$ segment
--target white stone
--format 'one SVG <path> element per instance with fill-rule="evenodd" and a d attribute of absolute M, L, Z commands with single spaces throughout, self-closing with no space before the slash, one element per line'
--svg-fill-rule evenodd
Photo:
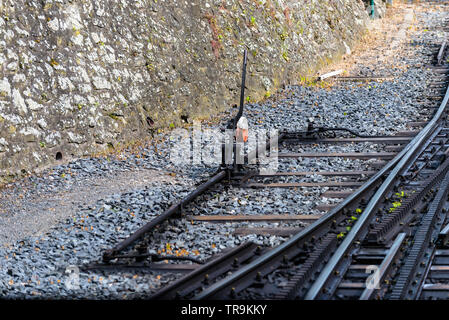
<path fill-rule="evenodd" d="M 74 35 L 71 37 L 71 41 L 75 44 L 81 46 L 85 45 L 84 44 L 84 37 L 80 34 L 76 34 L 78 35 Z"/>
<path fill-rule="evenodd" d="M 29 36 L 29 33 L 25 30 L 21 29 L 16 26 L 14 29 L 19 35 L 28 36 Z"/>
<path fill-rule="evenodd" d="M 16 61 L 18 60 L 18 56 L 15 51 L 11 50 L 12 49 L 7 49 L 6 54 L 7 54 L 7 58 L 12 60 L 16 60 Z"/>
<path fill-rule="evenodd" d="M 50 77 L 53 75 L 53 70 L 51 66 L 47 63 L 44 64 Z"/>
<path fill-rule="evenodd" d="M 97 15 L 101 17 L 102 16 L 105 14 L 104 8 L 99 8 L 96 12 Z"/>
<path fill-rule="evenodd" d="M 84 142 L 83 139 L 84 138 L 80 135 L 76 134 L 72 132 L 68 132 L 69 142 L 75 143 L 79 143 L 77 144 Z"/>
<path fill-rule="evenodd" d="M 98 89 L 111 89 L 111 84 L 105 79 L 101 77 L 94 77 L 92 82 L 95 88 Z"/>
<path fill-rule="evenodd" d="M 74 94 L 76 95 L 73 96 L 73 100 L 75 104 L 84 104 L 86 103 L 86 99 L 83 97 L 79 95 Z"/>
<path fill-rule="evenodd" d="M 24 100 L 20 93 L 17 89 L 13 89 L 12 93 L 13 103 L 18 109 L 21 113 L 25 114 L 28 110 Z"/>
<path fill-rule="evenodd" d="M 100 38 L 97 33 L 91 33 L 91 37 L 94 43 L 96 43 L 100 42 Z"/>
<path fill-rule="evenodd" d="M 3 78 L 5 79 L 0 80 L 0 93 L 4 93 L 3 92 L 8 96 L 12 95 L 11 94 L 11 87 L 7 78 Z"/>
<path fill-rule="evenodd" d="M 0 145 L 4 146 L 8 146 L 8 145 L 7 141 L 3 138 L 0 138 Z"/>
<path fill-rule="evenodd" d="M 45 136 L 45 143 L 50 147 L 56 145 L 58 140 L 62 137 L 61 136 L 59 132 L 53 132 Z"/>
<path fill-rule="evenodd" d="M 345 43 L 347 42 L 343 42 L 344 47 L 345 45 L 346 55 L 350 55 L 351 54 L 351 50 L 347 44 Z"/>
<path fill-rule="evenodd" d="M 13 39 L 14 37 L 14 32 L 11 30 L 7 30 L 4 36 L 4 39 L 7 41 L 9 41 Z"/>
<path fill-rule="evenodd" d="M 28 86 L 23 92 L 23 95 L 26 97 L 30 97 L 32 93 L 31 92 Z"/>
<path fill-rule="evenodd" d="M 7 69 L 13 71 L 17 70 L 18 68 L 18 63 L 15 61 L 12 62 L 7 65 Z"/>
<path fill-rule="evenodd" d="M 59 77 L 58 80 L 59 87 L 63 90 L 67 90 L 67 89 L 71 91 L 75 88 L 71 81 L 67 78 L 63 77 Z"/>
<path fill-rule="evenodd" d="M 26 127 L 28 128 L 21 129 L 19 132 L 20 134 L 25 135 L 33 135 L 40 138 L 41 132 L 36 129 L 31 127 Z"/>
<path fill-rule="evenodd" d="M 52 30 L 54 31 L 58 31 L 59 29 L 59 22 L 58 18 L 55 18 L 51 19 L 51 20 L 47 22 L 48 27 Z"/>
<path fill-rule="evenodd" d="M 41 110 L 44 106 L 38 103 L 31 99 L 27 99 L 26 101 L 26 105 L 27 103 L 29 109 L 33 111 Z"/>
<path fill-rule="evenodd" d="M 90 78 L 84 67 L 78 66 L 76 66 L 78 67 L 71 67 L 72 71 L 80 76 L 81 80 L 83 80 L 85 82 L 90 82 Z"/>
<path fill-rule="evenodd" d="M 88 84 L 81 84 L 80 86 L 79 84 L 79 88 L 80 92 L 84 94 L 89 93 L 92 91 L 92 87 Z"/>
<path fill-rule="evenodd" d="M 8 114 L 0 114 L 4 119 L 14 125 L 22 124 L 23 122 L 23 118 L 18 116 L 19 115 L 12 114 L 14 115 Z M 1 103 L 0 105 L 1 107 Z"/>
<path fill-rule="evenodd" d="M 81 29 L 84 27 L 82 21 L 79 11 L 79 9 L 77 5 L 71 5 L 67 6 L 65 11 L 66 17 L 66 22 L 69 28 Z"/>
<path fill-rule="evenodd" d="M 59 99 L 58 107 L 59 107 L 67 113 L 72 110 L 72 108 L 70 96 L 66 95 L 61 95 Z"/>
<path fill-rule="evenodd" d="M 111 64 L 115 63 L 116 61 L 115 55 L 113 54 L 105 54 L 104 58 L 103 60 L 108 63 Z"/>
<path fill-rule="evenodd" d="M 33 152 L 32 154 L 36 161 L 36 162 L 40 162 L 41 160 L 41 158 L 37 152 Z"/>
<path fill-rule="evenodd" d="M 23 74 L 15 74 L 13 78 L 13 82 L 17 83 L 20 82 L 25 82 L 26 80 L 26 76 Z"/>
<path fill-rule="evenodd" d="M 46 121 L 42 118 L 38 120 L 37 123 L 41 129 L 46 129 L 47 125 Z"/>

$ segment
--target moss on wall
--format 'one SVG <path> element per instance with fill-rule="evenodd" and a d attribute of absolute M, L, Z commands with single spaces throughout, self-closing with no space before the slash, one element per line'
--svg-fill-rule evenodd
<path fill-rule="evenodd" d="M 361 0 L 306 0 L 302 1 L 276 0 L 229 0 L 180 2 L 173 0 L 114 1 L 110 0 L 76 1 L 58 0 L 46 1 L 2 0 L 0 7 L 0 177 L 12 176 L 35 168 L 54 163 L 55 153 L 60 152 L 66 157 L 78 157 L 107 149 L 114 145 L 146 136 L 149 129 L 180 123 L 181 117 L 191 119 L 217 113 L 238 102 L 241 60 L 244 47 L 249 50 L 247 93 L 251 100 L 261 99 L 274 92 L 283 84 L 296 82 L 301 77 L 344 52 L 346 43 L 349 47 L 364 30 L 367 15 Z"/>

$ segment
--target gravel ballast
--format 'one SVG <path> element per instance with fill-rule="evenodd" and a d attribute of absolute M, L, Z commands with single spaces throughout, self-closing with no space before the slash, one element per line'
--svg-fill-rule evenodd
<path fill-rule="evenodd" d="M 9 299 L 23 298 L 82 299 L 124 299 L 145 298 L 183 274 L 151 271 L 107 272 L 79 271 L 76 286 L 69 285 L 70 271 L 89 263 L 100 261 L 102 254 L 187 194 L 218 170 L 216 165 L 193 164 L 186 162 L 183 166 L 170 161 L 170 140 L 167 133 L 155 134 L 152 143 L 123 152 L 115 156 L 79 159 L 44 171 L 8 185 L 0 190 L 0 296 Z M 346 127 L 365 135 L 391 135 L 408 129 L 407 122 L 428 120 L 432 114 L 423 115 L 421 100 L 430 93 L 427 87 L 435 73 L 423 66 L 431 64 L 441 42 L 448 34 L 440 29 L 444 19 L 449 20 L 449 12 L 425 10 L 425 4 L 411 7 L 415 9 L 416 20 L 401 48 L 401 55 L 394 54 L 389 58 L 390 68 L 375 59 L 359 61 L 350 71 L 350 75 L 387 76 L 391 79 L 380 82 L 335 82 L 330 85 L 291 85 L 263 102 L 244 105 L 251 131 L 258 128 L 297 131 L 306 129 L 309 120 L 316 126 Z M 165 223 L 158 231 L 147 236 L 152 253 L 162 255 L 171 254 L 191 257 L 205 261 L 224 250 L 251 240 L 269 247 L 285 242 L 286 237 L 267 235 L 235 235 L 235 228 L 250 228 L 272 227 L 301 228 L 307 225 L 303 222 L 243 222 L 209 223 L 180 218 Z M 320 196 L 330 188 L 247 189 L 231 186 L 217 186 L 185 208 L 186 215 L 323 214 L 314 208 L 319 204 L 337 204 L 342 199 L 327 199 Z M 372 160 L 333 158 L 288 158 L 279 160 L 278 171 L 321 171 L 372 170 Z M 356 143 L 336 145 L 300 145 L 280 146 L 281 152 L 382 152 L 384 146 L 379 144 Z M 328 177 L 315 174 L 303 177 L 262 178 L 254 182 L 304 182 L 347 181 L 344 177 Z M 235 109 L 223 115 L 223 123 L 229 119 L 229 113 Z M 213 128 L 219 128 L 218 124 L 208 124 Z M 359 177 L 364 182 L 368 177 Z"/>

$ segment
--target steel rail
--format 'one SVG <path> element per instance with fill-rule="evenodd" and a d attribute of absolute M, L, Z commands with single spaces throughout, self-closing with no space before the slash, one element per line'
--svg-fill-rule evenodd
<path fill-rule="evenodd" d="M 151 230 L 156 226 L 175 215 L 177 213 L 187 204 L 216 184 L 220 182 L 228 176 L 228 170 L 224 169 L 220 171 L 207 181 L 194 190 L 181 200 L 171 206 L 161 214 L 140 228 L 124 240 L 111 249 L 106 250 L 103 254 L 103 261 L 107 262 L 114 258 L 116 254 L 129 246 Z M 267 147 L 271 150 L 282 140 L 284 134 L 277 135 L 277 134 L 269 140 L 269 143 L 264 143 L 260 148 L 266 152 L 256 149 L 252 150 L 248 155 L 248 162 L 252 161 L 262 152 L 266 153 Z"/>
<path fill-rule="evenodd" d="M 396 256 L 405 238 L 406 233 L 400 233 L 396 238 L 394 242 L 390 248 L 386 256 L 380 265 L 377 277 L 378 284 L 382 282 L 384 279 L 388 270 L 391 266 L 391 264 Z M 360 300 L 369 300 L 376 289 L 375 287 L 366 287 L 359 299 Z"/>
<path fill-rule="evenodd" d="M 444 50 L 446 46 L 447 42 L 446 39 L 441 45 L 440 49 L 437 56 L 437 65 L 441 65 L 441 64 L 443 57 Z"/>
<path fill-rule="evenodd" d="M 449 87 L 440 106 L 433 118 L 403 150 L 406 154 L 404 155 L 379 188 L 369 202 L 367 206 L 355 224 L 324 268 L 317 279 L 312 285 L 305 297 L 306 300 L 313 300 L 317 298 L 319 294 L 323 289 L 327 281 L 340 261 L 348 251 L 350 247 L 357 238 L 361 232 L 366 223 L 369 222 L 378 204 L 383 198 L 395 180 L 397 176 L 405 167 L 414 154 L 431 133 L 437 128 L 438 123 L 442 117 L 449 99 Z"/>
<path fill-rule="evenodd" d="M 415 274 L 418 267 L 425 267 L 418 264 L 419 262 L 430 265 L 430 255 L 427 256 L 427 259 L 422 259 L 427 249 L 434 247 L 434 240 L 430 241 L 432 233 L 436 227 L 438 233 L 440 230 L 442 223 L 434 223 L 440 213 L 445 201 L 447 201 L 447 197 L 449 189 L 449 174 L 448 170 L 449 164 L 449 158 L 446 161 L 446 171 L 445 176 L 439 187 L 438 192 L 429 207 L 427 213 L 423 216 L 419 228 L 415 234 L 413 239 L 413 243 L 412 247 L 408 253 L 406 259 L 399 272 L 399 275 L 396 280 L 396 283 L 388 299 L 394 300 L 408 298 L 415 299 L 418 292 L 414 290 L 408 291 L 412 279 L 419 283 L 424 281 L 424 271 L 419 275 Z"/>
<path fill-rule="evenodd" d="M 186 277 L 181 278 L 170 285 L 158 291 L 149 298 L 150 300 L 157 299 L 177 299 L 196 290 L 201 286 L 201 282 L 208 279 L 212 279 L 232 269 L 232 263 L 236 261 L 245 260 L 254 255 L 256 250 L 260 250 L 260 247 L 256 244 L 252 242 L 247 242 L 234 248 L 215 259 L 198 268 L 193 271 Z"/>
<path fill-rule="evenodd" d="M 345 252 L 367 219 L 369 214 L 373 211 L 377 202 L 386 192 L 388 188 L 394 180 L 394 178 L 407 162 L 409 157 L 417 150 L 419 146 L 436 126 L 442 116 L 449 98 L 449 88 L 440 106 L 435 115 L 432 119 L 404 148 L 377 173 L 351 195 L 341 202 L 332 210 L 297 234 L 293 236 L 288 240 L 232 274 L 204 290 L 192 299 L 197 300 L 210 298 L 222 290 L 230 286 L 255 270 L 269 263 L 293 247 L 300 241 L 313 234 L 321 227 L 332 221 L 342 210 L 365 192 L 383 177 L 388 171 L 393 170 L 374 195 L 378 199 L 369 202 L 367 208 L 337 250 L 339 255 Z M 306 296 L 307 299 L 313 299 L 317 295 L 334 268 L 336 261 L 335 254 L 332 260 L 326 265 L 325 269 Z"/>
<path fill-rule="evenodd" d="M 164 212 L 140 228 L 124 240 L 111 249 L 104 252 L 103 257 L 103 261 L 109 261 L 115 257 L 113 256 L 133 243 L 144 235 L 157 225 L 171 217 L 180 211 L 184 205 L 190 202 L 199 195 L 203 193 L 207 190 L 212 186 L 224 179 L 227 175 L 227 171 L 223 170 L 218 173 L 206 182 L 201 185 L 196 189 L 190 193 L 180 201 L 172 205 Z"/>
<path fill-rule="evenodd" d="M 241 278 L 250 273 L 254 270 L 268 263 L 296 245 L 300 241 L 313 234 L 321 227 L 326 224 L 331 222 L 341 211 L 364 193 L 366 192 L 376 183 L 402 158 L 409 148 L 406 147 L 391 160 L 378 172 L 357 190 L 341 202 L 329 212 L 321 217 L 321 218 L 308 226 L 300 232 L 293 236 L 288 240 L 266 253 L 262 255 L 257 259 L 225 278 L 211 286 L 193 298 L 195 300 L 206 299 L 212 296 L 218 292 L 234 283 L 238 282 Z"/>

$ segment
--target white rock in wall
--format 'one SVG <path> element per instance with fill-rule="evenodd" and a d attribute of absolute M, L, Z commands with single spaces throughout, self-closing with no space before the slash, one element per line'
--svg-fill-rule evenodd
<path fill-rule="evenodd" d="M 18 73 L 14 75 L 13 80 L 14 83 L 18 83 L 25 82 L 26 80 L 26 76 L 24 74 L 20 74 Z"/>
<path fill-rule="evenodd" d="M 8 30 L 5 32 L 4 39 L 7 41 L 11 41 L 14 37 L 15 36 L 13 31 L 12 30 Z"/>
<path fill-rule="evenodd" d="M 71 81 L 67 78 L 63 77 L 59 77 L 58 80 L 59 87 L 63 90 L 67 90 L 67 89 L 71 91 L 75 88 Z"/>
<path fill-rule="evenodd" d="M 38 120 L 37 123 L 42 130 L 43 128 L 43 130 L 47 128 L 47 122 L 42 118 Z"/>
<path fill-rule="evenodd" d="M 11 94 L 11 87 L 7 78 L 3 78 L 5 79 L 0 80 L 0 93 L 1 95 L 4 91 L 4 95 L 5 94 L 8 96 L 12 95 Z"/>
<path fill-rule="evenodd" d="M 65 10 L 66 18 L 66 22 L 69 28 L 76 29 L 82 29 L 84 26 L 80 15 L 79 8 L 77 5 L 68 5 Z"/>
<path fill-rule="evenodd" d="M 8 142 L 3 138 L 0 138 L 0 146 L 8 146 Z"/>
<path fill-rule="evenodd" d="M 94 77 L 92 82 L 94 86 L 95 89 L 111 89 L 111 85 L 105 78 L 99 77 Z"/>
<path fill-rule="evenodd" d="M 86 138 L 78 134 L 71 132 L 67 132 L 69 142 L 79 144 L 86 142 Z"/>
<path fill-rule="evenodd" d="M 44 106 L 38 103 L 31 99 L 27 99 L 26 101 L 26 105 L 27 103 L 29 109 L 33 111 L 41 110 Z"/>
<path fill-rule="evenodd" d="M 78 86 L 79 91 L 84 94 L 90 93 L 92 91 L 92 87 L 88 84 L 82 84 Z"/>
<path fill-rule="evenodd" d="M 96 43 L 100 42 L 100 38 L 98 34 L 94 32 L 93 31 L 90 35 L 94 43 Z"/>
<path fill-rule="evenodd" d="M 61 137 L 60 133 L 56 131 L 46 135 L 44 139 L 45 139 L 45 142 L 48 147 L 52 147 L 58 144 Z"/>
<path fill-rule="evenodd" d="M 75 34 L 71 37 L 71 41 L 75 44 L 81 46 L 85 45 L 84 44 L 84 39 L 83 35 L 82 35 L 78 33 L 79 34 Z"/>
<path fill-rule="evenodd" d="M 23 135 L 32 135 L 40 138 L 41 132 L 36 129 L 31 127 L 27 127 L 27 128 L 20 130 L 19 133 Z"/>
<path fill-rule="evenodd" d="M 55 18 L 51 19 L 51 20 L 47 22 L 48 27 L 52 30 L 54 31 L 58 31 L 59 29 L 59 22 L 58 18 Z"/>
<path fill-rule="evenodd" d="M 346 52 L 345 53 L 346 55 L 350 55 L 351 54 L 351 50 L 350 47 L 345 43 L 347 42 L 343 42 L 343 44 L 345 48 Z"/>
<path fill-rule="evenodd" d="M 24 100 L 20 93 L 17 89 L 13 89 L 12 93 L 13 103 L 17 108 L 20 112 L 22 114 L 26 114 L 28 110 Z"/>

